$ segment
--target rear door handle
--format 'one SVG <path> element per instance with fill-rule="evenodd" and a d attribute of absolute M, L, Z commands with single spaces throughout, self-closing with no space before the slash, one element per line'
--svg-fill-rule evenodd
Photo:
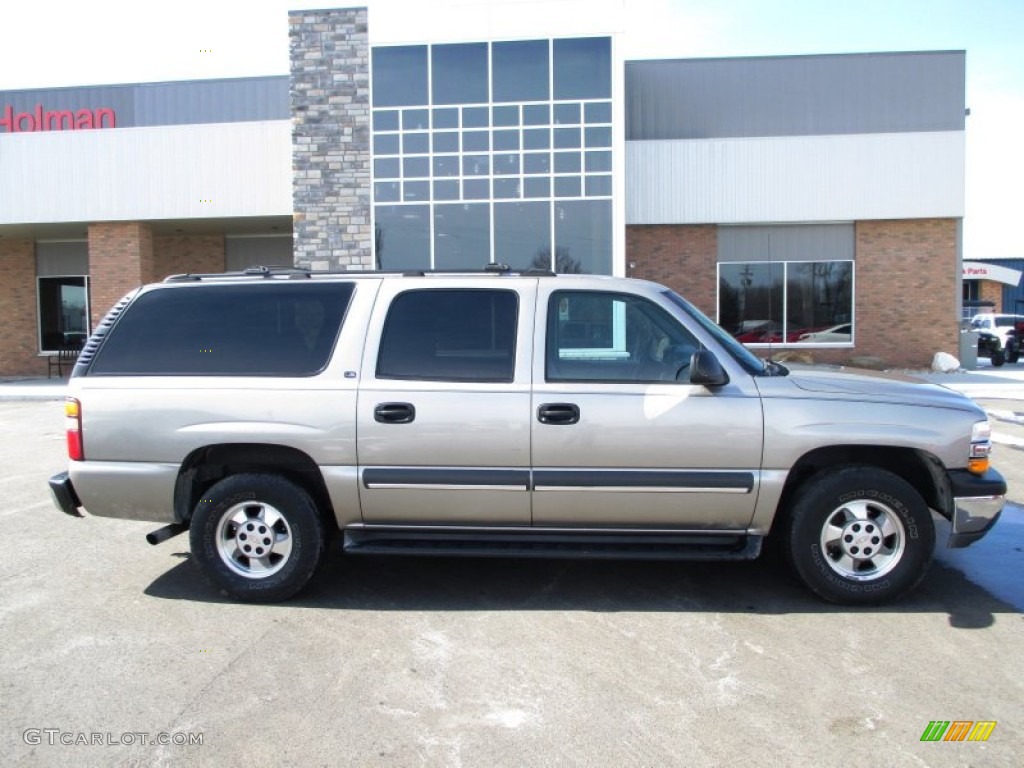
<path fill-rule="evenodd" d="M 549 404 L 543 404 L 538 407 L 537 414 L 540 423 L 552 425 L 572 425 L 578 423 L 580 419 L 580 409 L 576 404 L 568 403 L 553 403 Z"/>
<path fill-rule="evenodd" d="M 410 403 L 391 402 L 378 404 L 374 409 L 374 420 L 380 423 L 397 424 L 407 424 L 413 422 L 415 418 L 415 407 Z"/>

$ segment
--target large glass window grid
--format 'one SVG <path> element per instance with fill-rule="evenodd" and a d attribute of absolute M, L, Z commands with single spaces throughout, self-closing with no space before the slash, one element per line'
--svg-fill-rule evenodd
<path fill-rule="evenodd" d="M 373 190 L 378 268 L 390 269 L 431 268 L 479 268 L 486 262 L 501 261 L 515 268 L 544 267 L 559 271 L 610 272 L 613 150 L 610 38 L 576 39 L 375 48 L 373 61 L 423 61 L 427 81 L 425 87 L 404 88 L 402 93 L 381 95 L 379 83 L 393 83 L 395 76 L 374 77 L 373 140 Z M 471 236 L 444 229 L 447 223 L 457 219 L 469 225 Z M 403 250 L 413 243 L 428 246 L 429 259 Z M 533 240 L 528 249 L 505 242 L 528 233 Z M 461 92 L 458 84 L 460 56 L 467 56 Z M 486 55 L 486 71 L 481 75 L 477 66 Z M 529 76 L 542 76 L 543 82 L 530 82 Z M 466 94 L 467 101 L 457 102 L 459 92 Z M 503 222 L 519 223 L 509 231 Z M 424 92 L 428 103 L 416 103 Z"/>

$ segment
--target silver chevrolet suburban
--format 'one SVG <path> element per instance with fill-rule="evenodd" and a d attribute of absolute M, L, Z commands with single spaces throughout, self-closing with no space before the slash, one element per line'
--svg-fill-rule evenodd
<path fill-rule="evenodd" d="M 70 380 L 66 409 L 69 470 L 49 479 L 56 504 L 67 513 L 164 522 L 148 539 L 154 544 L 188 529 L 193 558 L 218 588 L 239 600 L 282 600 L 298 592 L 314 574 L 330 541 L 349 554 L 683 559 L 749 559 L 758 556 L 765 536 L 776 537 L 800 579 L 825 600 L 850 604 L 878 603 L 904 595 L 923 579 L 936 543 L 933 512 L 950 520 L 949 547 L 967 546 L 991 529 L 1003 505 L 1007 484 L 989 465 L 990 429 L 984 411 L 961 394 L 913 379 L 828 368 L 789 369 L 757 358 L 681 297 L 660 285 L 635 280 L 511 270 L 494 264 L 480 273 L 319 273 L 287 268 L 260 268 L 223 275 L 180 275 L 130 293 L 112 309 L 85 345 Z"/>

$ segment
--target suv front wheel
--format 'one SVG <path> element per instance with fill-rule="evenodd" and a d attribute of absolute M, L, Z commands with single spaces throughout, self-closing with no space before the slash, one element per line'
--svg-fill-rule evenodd
<path fill-rule="evenodd" d="M 935 533 L 929 510 L 919 493 L 903 479 L 887 471 L 871 467 L 850 467 L 822 471 L 804 483 L 793 499 L 785 543 L 791 564 L 798 575 L 813 591 L 831 602 L 855 605 L 880 603 L 896 599 L 913 589 L 926 573 L 933 554 Z"/>
<path fill-rule="evenodd" d="M 315 504 L 307 492 L 287 479 L 276 475 L 254 473 L 233 475 L 220 480 L 208 489 L 195 508 L 190 528 L 191 553 L 210 581 L 231 598 L 247 601 L 280 601 L 292 596 L 307 583 L 320 563 L 324 549 L 323 525 Z"/>

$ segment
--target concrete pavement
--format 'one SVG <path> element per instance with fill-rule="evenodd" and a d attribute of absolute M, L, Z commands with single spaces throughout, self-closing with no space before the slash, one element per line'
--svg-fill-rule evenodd
<path fill-rule="evenodd" d="M 143 538 L 154 524 L 98 518 L 72 519 L 52 508 L 44 478 L 65 466 L 62 413 L 56 402 L 0 402 L 0 514 L 6 537 L 0 568 L 0 750 L 9 764 L 23 766 L 248 766 L 254 763 L 353 766 L 611 766 L 834 765 L 1017 766 L 1024 743 L 1019 724 L 1024 691 L 1021 611 L 980 585 L 985 578 L 939 560 L 915 594 L 892 607 L 852 609 L 822 604 L 771 558 L 745 563 L 672 563 L 332 557 L 308 591 L 286 604 L 263 606 L 225 602 L 189 561 L 187 536 L 151 548 Z M 987 743 L 921 742 L 930 721 L 997 721 Z M 1005 462 L 1024 464 L 1011 449 Z"/>

